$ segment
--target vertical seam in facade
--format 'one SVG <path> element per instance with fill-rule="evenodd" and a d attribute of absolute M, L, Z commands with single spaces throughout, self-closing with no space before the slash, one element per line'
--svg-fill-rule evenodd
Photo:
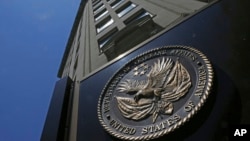
<path fill-rule="evenodd" d="M 89 47 L 88 45 L 89 51 L 89 71 L 90 73 L 92 69 L 91 65 L 92 67 L 91 60 L 91 54 L 90 41 L 90 36 L 91 38 L 90 31 L 90 16 L 88 16 L 87 20 L 88 25 L 87 23 L 88 26 L 87 27 L 89 38 L 88 39 Z M 90 13 L 89 9 L 90 10 L 88 5 L 88 10 L 87 9 L 88 14 L 86 15 L 89 15 L 89 11 Z"/>
<path fill-rule="evenodd" d="M 82 21 L 83 19 L 82 24 L 84 23 L 84 31 L 85 35 L 84 33 L 84 39 L 83 37 L 84 41 L 82 45 L 83 47 L 83 76 L 87 75 L 86 74 L 85 70 L 86 64 L 85 60 L 86 60 L 85 56 L 86 57 L 85 53 L 86 55 L 86 24 L 85 26 L 86 22 L 85 24 L 85 18 L 83 18 L 87 16 L 84 15 L 86 14 L 85 9 L 83 10 L 84 14 L 83 12 L 84 17 L 83 16 Z"/>

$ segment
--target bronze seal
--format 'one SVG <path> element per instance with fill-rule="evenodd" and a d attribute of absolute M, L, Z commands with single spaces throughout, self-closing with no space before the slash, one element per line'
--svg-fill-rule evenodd
<path fill-rule="evenodd" d="M 205 55 L 196 49 L 184 46 L 167 46 L 151 50 L 140 55 L 131 60 L 115 73 L 113 77 L 108 82 L 103 90 L 98 103 L 98 116 L 101 124 L 107 132 L 116 137 L 123 140 L 147 140 L 157 138 L 173 131 L 190 119 L 201 107 L 204 103 L 209 95 L 212 84 L 213 76 L 213 72 L 211 64 Z"/>

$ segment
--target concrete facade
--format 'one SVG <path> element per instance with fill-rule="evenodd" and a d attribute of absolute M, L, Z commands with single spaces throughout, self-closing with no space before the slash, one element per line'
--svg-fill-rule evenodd
<path fill-rule="evenodd" d="M 58 77 L 62 78 L 67 76 L 71 78 L 74 82 L 73 103 L 69 138 L 73 141 L 77 140 L 77 116 L 78 110 L 79 88 L 79 82 L 109 62 L 113 60 L 123 53 L 136 47 L 138 44 L 145 43 L 151 39 L 156 37 L 161 34 L 161 32 L 181 21 L 187 16 L 205 7 L 209 3 L 207 2 L 195 0 L 87 0 L 81 2 L 67 45 L 65 51 L 58 74 Z M 134 41 L 136 41 L 130 44 L 129 41 Z M 146 32 L 148 36 L 143 36 Z"/>
<path fill-rule="evenodd" d="M 111 36 L 115 36 L 133 22 L 140 16 L 144 16 L 148 15 L 153 20 L 154 24 L 164 29 L 176 23 L 181 20 L 185 17 L 197 11 L 207 5 L 207 3 L 195 0 L 143 0 L 145 1 L 139 0 L 89 0 L 87 1 L 83 1 L 79 9 L 74 26 L 75 30 L 72 30 L 68 44 L 65 51 L 64 57 L 62 61 L 58 75 L 59 77 L 70 76 L 74 80 L 80 80 L 84 77 L 102 66 L 107 63 L 111 59 L 108 59 L 104 49 L 100 47 L 103 42 L 107 42 L 107 38 L 111 38 Z M 98 27 L 102 27 L 103 26 L 108 26 L 101 29 L 101 32 L 97 31 Z M 135 46 L 131 46 L 124 50 L 127 51 Z M 156 34 L 161 31 L 155 31 L 152 35 Z M 119 12 L 124 14 L 119 18 Z M 114 58 L 120 54 L 117 54 L 111 57 Z M 119 50 L 118 47 L 114 50 Z M 148 37 L 143 40 L 145 40 L 150 37 Z M 139 44 L 139 42 L 134 44 Z"/>

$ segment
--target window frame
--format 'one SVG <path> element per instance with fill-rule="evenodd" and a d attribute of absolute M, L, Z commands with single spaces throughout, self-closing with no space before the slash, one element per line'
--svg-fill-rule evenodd
<path fill-rule="evenodd" d="M 99 20 L 103 17 L 108 14 L 108 11 L 105 7 L 103 10 L 98 13 L 94 16 L 94 20 L 95 22 Z"/>
<path fill-rule="evenodd" d="M 97 34 L 101 32 L 107 28 L 114 23 L 114 19 L 113 19 L 109 16 L 107 17 L 100 22 L 96 25 L 96 30 Z"/>
<path fill-rule="evenodd" d="M 115 34 L 116 33 L 119 31 L 117 27 L 114 28 L 109 31 L 109 32 L 104 35 L 99 39 L 98 39 L 97 43 L 98 41 L 98 46 L 100 50 L 100 52 L 103 52 L 105 50 L 103 48 L 105 45 Z M 102 47 L 101 45 L 102 43 Z"/>
<path fill-rule="evenodd" d="M 116 0 L 110 4 L 110 5 L 113 10 L 115 8 L 125 1 L 126 0 Z"/>
<path fill-rule="evenodd" d="M 137 5 L 131 2 L 127 2 L 127 3 L 123 5 L 123 6 L 116 10 L 116 13 L 119 18 L 123 17 L 125 15 L 137 7 Z"/>
<path fill-rule="evenodd" d="M 104 3 L 101 3 L 101 4 L 93 8 L 93 13 L 95 14 L 103 8 L 105 7 Z"/>

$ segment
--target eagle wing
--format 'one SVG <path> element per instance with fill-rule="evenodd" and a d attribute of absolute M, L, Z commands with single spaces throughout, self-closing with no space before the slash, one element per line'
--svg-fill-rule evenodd
<path fill-rule="evenodd" d="M 147 83 L 147 81 L 145 80 L 138 81 L 138 80 L 127 79 L 123 81 L 118 85 L 117 91 L 118 90 L 120 92 L 130 93 L 131 92 L 136 92 L 144 88 Z"/>
<path fill-rule="evenodd" d="M 161 103 L 165 103 L 164 109 L 168 109 L 166 114 L 169 114 L 169 108 L 172 112 L 171 108 L 172 104 L 168 101 L 174 101 L 185 95 L 191 85 L 190 76 L 187 70 L 180 64 L 178 58 L 175 64 L 172 59 L 163 57 L 162 59 L 158 59 L 153 65 L 150 71 L 147 76 L 147 80 L 137 80 L 127 79 L 121 82 L 118 86 L 118 91 L 127 93 L 134 92 L 145 89 L 150 89 L 152 88 L 160 92 L 161 99 Z M 155 103 L 153 99 L 146 99 L 136 102 L 133 98 L 120 97 L 116 97 L 119 109 L 122 114 L 125 118 L 136 120 L 140 120 L 147 117 L 147 116 L 152 115 L 153 117 L 153 122 L 155 122 L 158 116 L 159 112 L 158 105 L 160 103 Z"/>
<path fill-rule="evenodd" d="M 162 58 L 162 60 L 158 59 L 158 61 L 154 63 L 154 64 L 151 70 L 147 76 L 148 76 L 148 81 L 146 82 L 148 82 L 146 86 L 146 88 L 162 88 L 164 85 L 167 79 L 168 75 L 169 74 L 171 69 L 173 65 L 173 61 L 169 58 Z"/>
<path fill-rule="evenodd" d="M 174 66 L 164 84 L 164 88 L 162 92 L 161 93 L 161 99 L 163 99 L 165 101 L 174 101 L 178 100 L 178 99 L 186 94 L 191 86 L 191 81 L 190 76 L 188 72 L 185 68 L 179 61 L 178 58 Z"/>

